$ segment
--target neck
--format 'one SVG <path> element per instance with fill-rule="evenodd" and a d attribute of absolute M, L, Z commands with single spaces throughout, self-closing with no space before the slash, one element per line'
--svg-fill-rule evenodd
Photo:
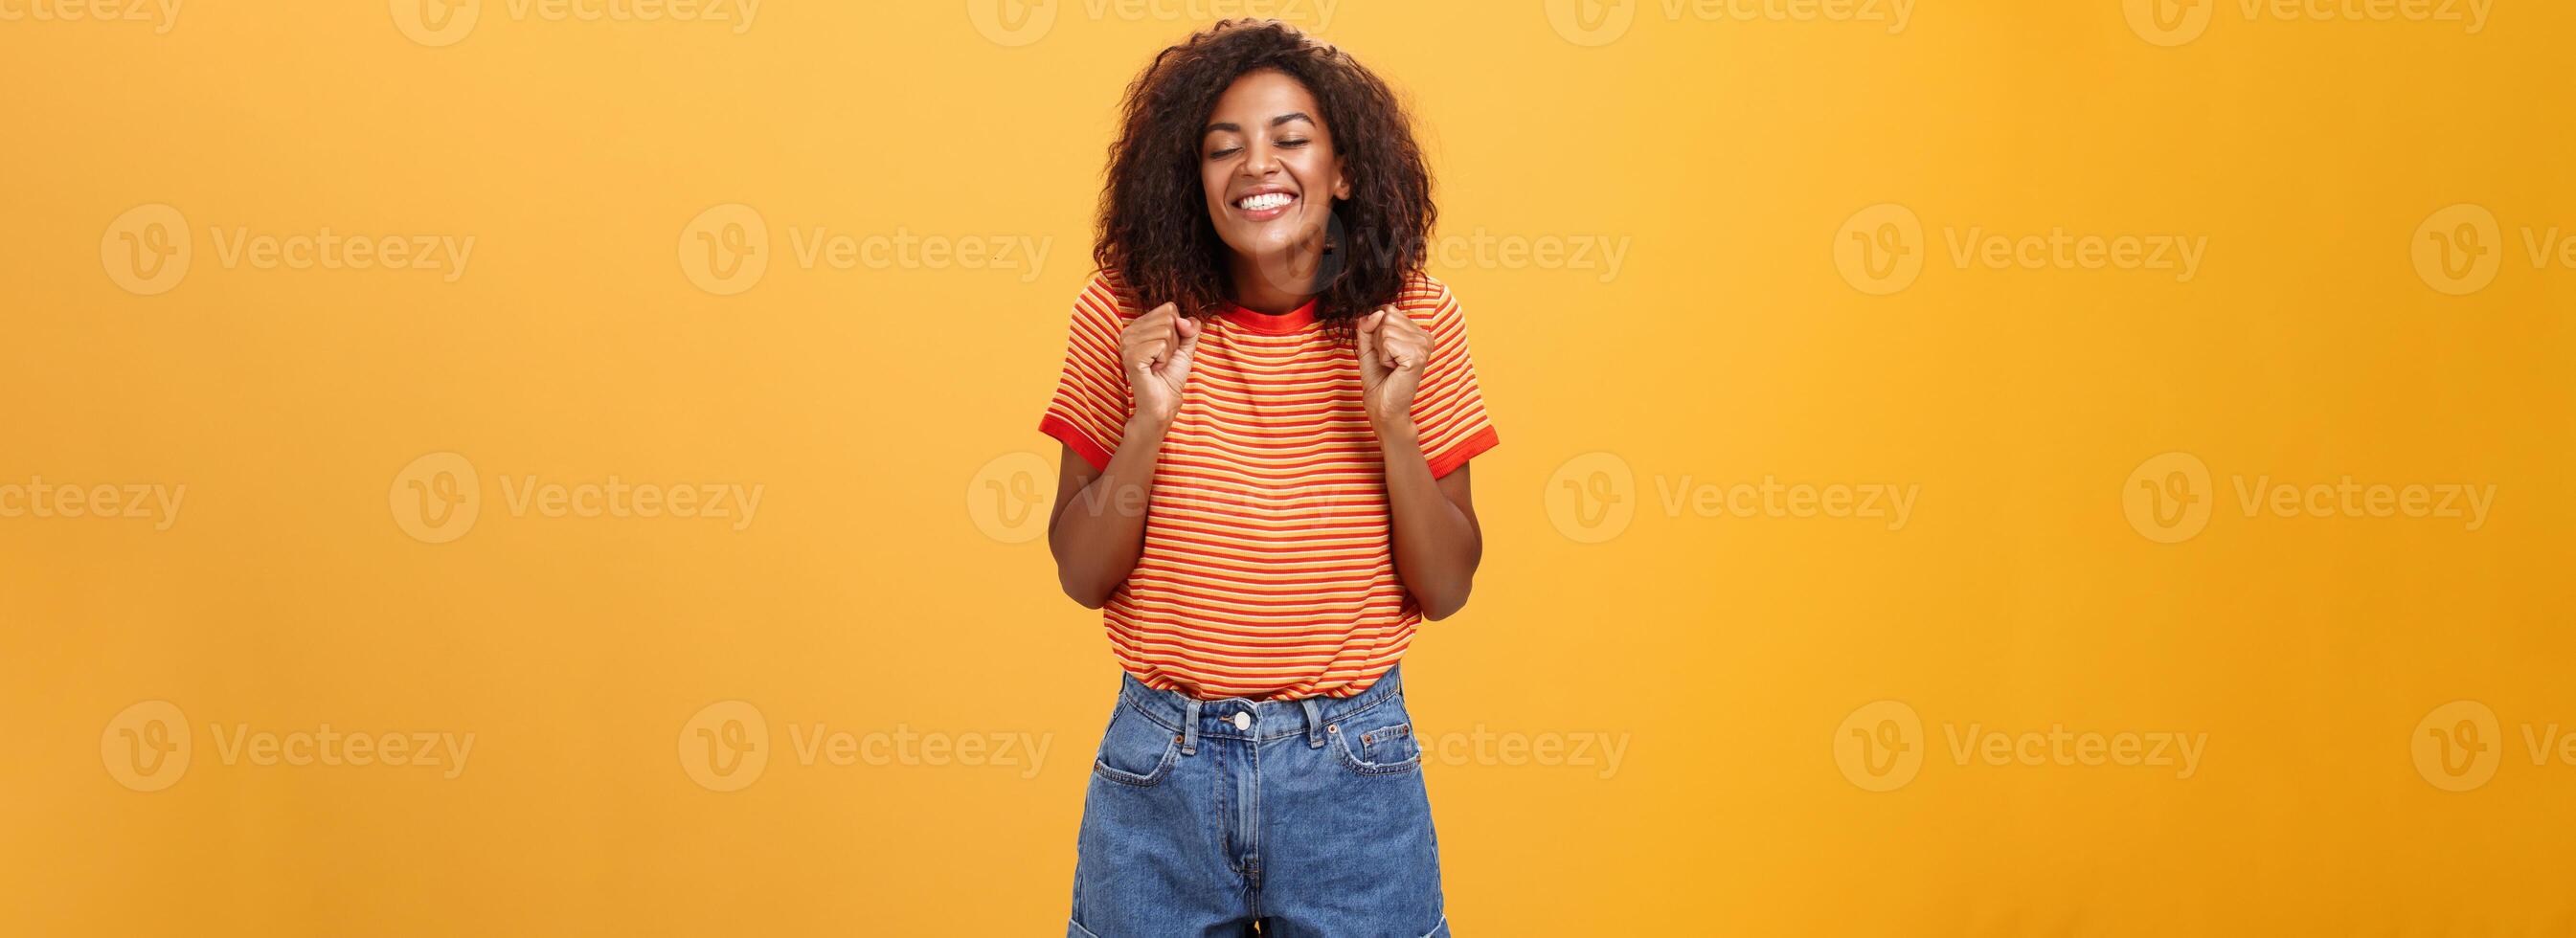
<path fill-rule="evenodd" d="M 1271 316 L 1292 312 L 1314 298 L 1312 287 L 1322 254 L 1319 244 L 1294 248 L 1277 256 L 1256 258 L 1234 255 L 1229 262 L 1234 302 L 1247 309 Z"/>

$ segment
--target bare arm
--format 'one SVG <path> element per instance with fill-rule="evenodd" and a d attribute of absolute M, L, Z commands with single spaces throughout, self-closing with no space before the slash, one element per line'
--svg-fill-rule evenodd
<path fill-rule="evenodd" d="M 1085 608 L 1101 608 L 1130 574 L 1142 553 L 1146 518 L 1161 446 L 1179 407 L 1180 397 L 1201 331 L 1197 321 L 1178 315 L 1175 304 L 1166 303 L 1130 321 L 1121 332 L 1121 364 L 1135 400 L 1118 447 L 1106 465 L 1097 471 L 1068 445 L 1063 454 L 1056 497 L 1047 532 L 1063 590 Z"/>
<path fill-rule="evenodd" d="M 1386 308 L 1367 316 L 1357 325 L 1364 400 L 1384 458 L 1396 572 L 1427 618 L 1438 621 L 1465 606 L 1481 556 L 1481 531 L 1473 509 L 1469 469 L 1465 464 L 1438 478 L 1433 478 L 1410 412 L 1414 396 L 1432 350 L 1431 336 L 1398 309 Z"/>
<path fill-rule="evenodd" d="M 1141 555 L 1147 505 L 1151 497 L 1154 470 L 1167 424 L 1130 420 L 1120 446 L 1104 469 L 1096 470 L 1069 446 L 1064 447 L 1057 493 L 1048 528 L 1049 541 L 1064 592 L 1086 608 L 1100 608 L 1129 575 Z"/>
<path fill-rule="evenodd" d="M 1434 479 L 1409 422 L 1401 428 L 1380 428 L 1379 437 L 1384 455 L 1393 532 L 1394 558 L 1398 576 L 1419 604 L 1426 618 L 1439 621 L 1465 606 L 1481 556 L 1481 531 L 1472 505 L 1469 466 L 1462 464 L 1445 476 Z"/>

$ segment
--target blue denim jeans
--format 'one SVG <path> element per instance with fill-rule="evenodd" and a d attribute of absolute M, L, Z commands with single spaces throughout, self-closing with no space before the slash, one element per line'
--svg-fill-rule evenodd
<path fill-rule="evenodd" d="M 1422 749 L 1414 739 L 1397 672 L 1393 671 L 1355 698 L 1256 702 L 1240 699 L 1204 701 L 1148 688 L 1127 676 L 1103 739 L 1086 795 L 1068 935 L 1102 938 L 1246 935 L 1257 920 L 1267 936 L 1447 936 L 1437 850 L 1422 772 Z"/>

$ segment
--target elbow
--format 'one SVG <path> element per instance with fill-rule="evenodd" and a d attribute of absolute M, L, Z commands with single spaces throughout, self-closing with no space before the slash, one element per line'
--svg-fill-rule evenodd
<path fill-rule="evenodd" d="M 1080 581 L 1070 575 L 1060 574 L 1059 581 L 1064 593 L 1085 609 L 1097 610 L 1105 605 L 1114 589 Z"/>
<path fill-rule="evenodd" d="M 1438 596 L 1421 596 L 1416 598 L 1424 619 L 1431 621 L 1438 621 L 1446 619 L 1463 609 L 1467 602 L 1470 590 L 1467 586 L 1463 585 L 1452 592 Z"/>

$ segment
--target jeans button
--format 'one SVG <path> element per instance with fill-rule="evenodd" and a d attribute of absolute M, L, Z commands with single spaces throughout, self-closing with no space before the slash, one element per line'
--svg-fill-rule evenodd
<path fill-rule="evenodd" d="M 1233 719 L 1233 724 L 1238 731 L 1249 731 L 1252 724 L 1252 718 L 1249 712 L 1238 712 Z"/>

